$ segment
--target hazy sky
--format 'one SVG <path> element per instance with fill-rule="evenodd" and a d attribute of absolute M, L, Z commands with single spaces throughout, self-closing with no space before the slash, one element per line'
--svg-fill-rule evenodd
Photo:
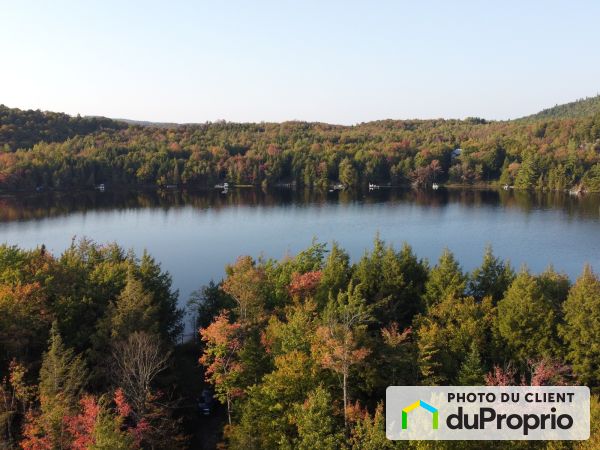
<path fill-rule="evenodd" d="M 600 1 L 361 1 L 163 1 L 54 1 L 0 0 L 0 102 L 9 106 L 144 120 L 181 122 L 302 120 L 350 123 L 387 118 L 418 118 L 479 116 L 492 119 L 515 118 L 545 107 L 600 93 Z"/>

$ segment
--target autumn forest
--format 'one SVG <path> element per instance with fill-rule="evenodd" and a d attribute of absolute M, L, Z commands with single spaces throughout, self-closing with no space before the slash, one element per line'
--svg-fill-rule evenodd
<path fill-rule="evenodd" d="M 468 271 L 448 248 L 435 260 L 424 259 L 407 244 L 393 245 L 376 235 L 370 248 L 356 258 L 335 242 L 314 241 L 307 249 L 280 259 L 244 254 L 228 263 L 223 277 L 198 288 L 190 298 L 181 298 L 168 272 L 148 252 L 137 253 L 116 243 L 99 243 L 89 238 L 76 238 L 65 251 L 54 254 L 41 243 L 34 249 L 0 242 L 0 449 L 50 450 L 61 449 L 174 449 L 195 448 L 331 450 L 440 449 L 505 449 L 591 450 L 600 448 L 600 277 L 586 264 L 576 279 L 550 267 L 538 273 L 499 258 L 489 246 L 477 267 Z M 370 184 L 428 189 L 433 183 L 521 190 L 570 191 L 584 196 L 600 190 L 600 96 L 513 121 L 459 120 L 386 120 L 347 126 L 300 122 L 264 123 L 149 124 L 0 107 L 0 192 L 4 195 L 36 192 L 99 189 L 204 189 L 227 183 L 238 187 L 359 190 Z M 591 389 L 592 430 L 589 441 L 498 441 L 396 442 L 386 439 L 383 401 L 389 385 L 486 385 L 501 386 L 588 385 Z"/>
<path fill-rule="evenodd" d="M 514 121 L 488 121 L 476 118 L 461 120 L 386 120 L 347 126 L 300 122 L 268 123 L 235 123 L 221 122 L 189 125 L 159 124 L 144 126 L 101 118 L 73 117 L 64 114 L 12 109 L 0 105 L 0 191 L 60 190 L 93 188 L 99 184 L 115 187 L 132 186 L 208 188 L 223 182 L 264 187 L 286 185 L 322 189 L 335 185 L 356 189 L 370 184 L 423 187 L 435 182 L 459 185 L 506 185 L 521 189 L 600 191 L 600 97 L 594 97 Z"/>

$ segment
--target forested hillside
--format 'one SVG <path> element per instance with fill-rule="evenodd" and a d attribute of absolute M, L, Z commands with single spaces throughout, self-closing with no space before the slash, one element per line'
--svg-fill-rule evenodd
<path fill-rule="evenodd" d="M 103 129 L 114 130 L 125 128 L 124 124 L 106 118 L 96 117 L 73 117 L 63 113 L 47 112 L 36 110 L 21 110 L 0 105 L 0 151 L 8 152 L 18 149 L 28 149 L 40 142 L 61 142 L 77 135 L 83 135 L 90 134 Z"/>
<path fill-rule="evenodd" d="M 241 124 L 223 122 L 180 126 L 173 128 L 130 126 L 104 119 L 70 118 L 64 115 L 5 109 L 0 140 L 0 188 L 5 191 L 92 188 L 100 182 L 110 186 L 166 186 L 211 187 L 221 182 L 267 187 L 281 183 L 295 183 L 299 186 L 323 188 L 339 183 L 350 189 L 372 184 L 427 186 L 433 182 L 469 185 L 494 183 L 512 185 L 518 189 L 534 189 L 600 191 L 600 114 L 573 119 L 549 119 L 529 121 L 488 122 L 482 119 L 444 120 L 377 121 L 351 126 L 341 126 L 300 122 Z"/>
<path fill-rule="evenodd" d="M 202 443 L 221 441 L 230 449 L 383 450 L 390 449 L 503 449 L 592 450 L 600 447 L 600 407 L 597 396 L 600 383 L 600 279 L 588 266 L 575 282 L 550 268 L 539 274 L 514 269 L 487 249 L 480 266 L 468 274 L 447 249 L 433 265 L 419 258 L 407 244 L 398 250 L 376 238 L 371 250 L 353 265 L 344 249 L 315 242 L 310 248 L 282 260 L 257 260 L 244 255 L 227 267 L 225 280 L 204 287 L 190 300 L 199 338 L 190 344 L 180 344 L 182 312 L 177 309 L 169 275 L 148 255 L 138 257 L 114 245 L 98 245 L 86 240 L 75 243 L 61 255 L 50 255 L 43 247 L 32 251 L 0 245 L 0 448 L 49 449 L 151 449 L 201 448 Z M 539 442 L 394 442 L 386 440 L 382 402 L 388 385 L 486 385 L 588 385 L 592 391 L 592 434 L 589 441 Z M 196 409 L 198 393 L 209 383 L 222 407 L 200 417 Z"/>
<path fill-rule="evenodd" d="M 545 109 L 536 114 L 531 115 L 524 118 L 529 120 L 561 118 L 578 118 L 591 116 L 600 113 L 600 95 L 589 97 L 572 102 Z"/>

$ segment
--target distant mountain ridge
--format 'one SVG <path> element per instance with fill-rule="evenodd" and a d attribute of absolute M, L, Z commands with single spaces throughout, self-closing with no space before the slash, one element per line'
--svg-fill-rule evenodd
<path fill-rule="evenodd" d="M 157 122 L 138 120 L 118 118 L 114 118 L 111 120 L 124 123 L 128 125 L 148 127 L 169 128 L 175 128 L 183 124 L 173 122 Z"/>
<path fill-rule="evenodd" d="M 588 117 L 600 113 L 600 94 L 595 96 L 583 98 L 575 101 L 563 104 L 557 105 L 553 107 L 545 109 L 537 113 L 521 118 L 523 120 L 533 120 L 575 118 Z"/>

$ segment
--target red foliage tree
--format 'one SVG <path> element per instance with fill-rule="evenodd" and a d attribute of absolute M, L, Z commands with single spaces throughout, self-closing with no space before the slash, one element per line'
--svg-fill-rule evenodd
<path fill-rule="evenodd" d="M 302 274 L 296 272 L 292 274 L 292 279 L 289 288 L 289 292 L 292 297 L 299 297 L 304 298 L 314 294 L 320 282 L 322 275 L 322 271 L 313 271 Z"/>

